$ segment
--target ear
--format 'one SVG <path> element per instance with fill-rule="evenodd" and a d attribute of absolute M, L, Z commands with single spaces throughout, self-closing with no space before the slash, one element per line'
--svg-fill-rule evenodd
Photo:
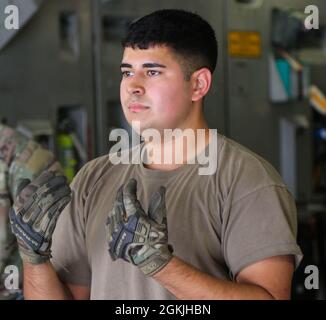
<path fill-rule="evenodd" d="M 212 76 L 211 71 L 207 68 L 201 68 L 193 73 L 191 77 L 192 87 L 192 101 L 196 101 L 200 100 L 206 95 L 210 88 L 212 80 Z"/>

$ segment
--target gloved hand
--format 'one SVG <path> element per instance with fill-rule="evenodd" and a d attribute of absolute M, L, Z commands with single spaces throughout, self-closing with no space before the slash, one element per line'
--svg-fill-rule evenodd
<path fill-rule="evenodd" d="M 45 262 L 51 258 L 51 249 L 52 235 L 58 218 L 61 212 L 71 199 L 70 195 L 71 191 L 64 176 L 58 175 L 52 171 L 44 171 L 41 175 L 32 182 L 28 179 L 23 179 L 19 185 L 16 200 L 9 214 L 12 232 L 16 236 L 20 254 L 23 260 L 32 264 L 40 264 Z"/>
<path fill-rule="evenodd" d="M 168 236 L 165 201 L 165 188 L 161 186 L 158 192 L 154 192 L 151 197 L 147 215 L 144 211 L 140 203 L 137 199 L 137 183 L 135 179 L 131 179 L 127 184 L 118 190 L 115 203 L 113 208 L 110 212 L 106 224 L 109 247 L 109 252 L 113 260 L 121 258 L 137 266 L 145 275 L 152 276 L 160 270 L 169 262 L 172 257 L 173 248 L 168 243 Z"/>

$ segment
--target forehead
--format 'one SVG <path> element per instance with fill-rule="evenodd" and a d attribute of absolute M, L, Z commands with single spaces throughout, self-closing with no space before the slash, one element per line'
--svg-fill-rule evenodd
<path fill-rule="evenodd" d="M 164 63 L 168 65 L 179 65 L 178 61 L 175 55 L 172 50 L 168 47 L 164 46 L 156 46 L 154 47 L 150 47 L 147 49 L 140 49 L 136 48 L 134 49 L 130 47 L 125 48 L 123 53 L 122 62 L 126 63 L 133 64 L 148 62 Z"/>

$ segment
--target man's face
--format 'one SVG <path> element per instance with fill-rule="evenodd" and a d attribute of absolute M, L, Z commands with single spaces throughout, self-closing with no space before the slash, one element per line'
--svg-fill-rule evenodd
<path fill-rule="evenodd" d="M 184 74 L 177 59 L 169 47 L 156 46 L 145 50 L 128 48 L 125 49 L 121 65 L 122 77 L 120 89 L 120 97 L 124 113 L 129 124 L 133 121 L 140 121 L 141 132 L 146 129 L 151 128 L 159 130 L 167 128 L 173 129 L 178 128 L 183 129 L 187 124 L 187 120 L 190 116 L 192 103 L 191 94 L 191 83 L 184 79 Z"/>

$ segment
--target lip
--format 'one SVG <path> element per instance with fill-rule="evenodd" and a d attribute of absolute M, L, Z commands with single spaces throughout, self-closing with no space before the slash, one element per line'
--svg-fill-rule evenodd
<path fill-rule="evenodd" d="M 129 108 L 130 111 L 136 113 L 148 110 L 149 108 L 149 107 L 139 103 L 131 103 L 128 108 Z"/>

